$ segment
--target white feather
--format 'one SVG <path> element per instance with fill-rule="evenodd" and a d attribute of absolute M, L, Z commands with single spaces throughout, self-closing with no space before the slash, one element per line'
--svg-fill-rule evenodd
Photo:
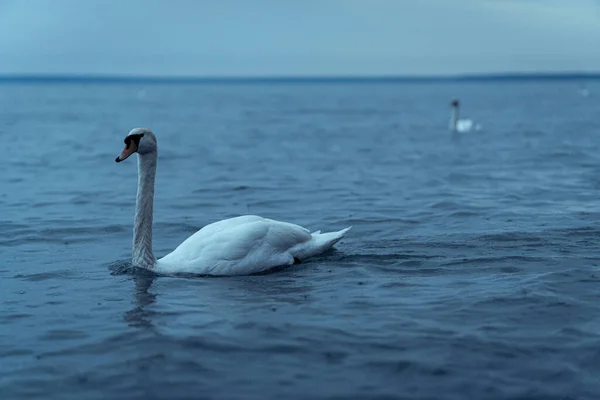
<path fill-rule="evenodd" d="M 275 267 L 295 264 L 295 259 L 305 259 L 321 253 L 331 248 L 346 233 L 349 228 L 341 231 L 322 234 L 318 233 L 311 234 L 308 230 L 297 225 L 251 215 L 247 215 L 216 222 L 202 228 L 182 243 L 173 252 L 156 261 L 155 270 L 160 273 L 193 273 L 213 275 L 233 275 L 258 273 Z"/>

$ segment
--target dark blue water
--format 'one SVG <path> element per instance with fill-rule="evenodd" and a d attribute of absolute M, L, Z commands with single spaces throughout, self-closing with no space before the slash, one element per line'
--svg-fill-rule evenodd
<path fill-rule="evenodd" d="M 597 399 L 600 394 L 600 101 L 600 87 L 589 84 L 593 96 L 580 97 L 574 82 L 394 84 L 258 84 L 230 85 L 24 84 L 0 86 L 0 387 L 1 399 L 342 399 Z M 159 139 L 159 157 L 155 204 L 154 250 L 164 256 L 200 227 L 223 218 L 250 213 L 297 223 L 313 230 L 336 230 L 354 226 L 335 251 L 302 264 L 261 276 L 221 278 L 161 278 L 131 268 L 129 262 L 137 176 L 136 162 L 114 163 L 128 131 L 135 126 L 151 127 Z M 461 97 L 464 115 L 483 124 L 485 131 L 454 137 L 446 130 L 451 98 Z"/>

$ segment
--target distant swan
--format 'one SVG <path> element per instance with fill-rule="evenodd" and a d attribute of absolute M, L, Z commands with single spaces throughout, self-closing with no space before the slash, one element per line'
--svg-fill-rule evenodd
<path fill-rule="evenodd" d="M 473 121 L 469 119 L 459 119 L 459 109 L 460 105 L 459 101 L 455 99 L 451 103 L 452 110 L 449 125 L 450 130 L 454 132 L 464 133 L 469 132 L 473 130 L 479 131 L 481 129 L 481 125 L 477 124 Z"/>
<path fill-rule="evenodd" d="M 120 163 L 134 153 L 138 152 L 138 184 L 133 239 L 132 262 L 134 266 L 148 269 L 162 274 L 189 273 L 208 275 L 245 275 L 264 271 L 276 267 L 290 265 L 328 250 L 343 237 L 350 227 L 336 232 L 323 233 L 310 231 L 297 225 L 251 215 L 237 217 L 216 222 L 203 227 L 183 242 L 172 252 L 160 259 L 156 259 L 152 250 L 152 234 L 154 190 L 157 159 L 157 138 L 150 129 L 136 128 L 131 130 L 124 140 L 125 148 L 115 161 Z"/>
<path fill-rule="evenodd" d="M 587 97 L 590 95 L 590 91 L 588 89 L 585 85 L 580 85 L 579 90 L 578 88 L 578 93 L 583 97 Z"/>

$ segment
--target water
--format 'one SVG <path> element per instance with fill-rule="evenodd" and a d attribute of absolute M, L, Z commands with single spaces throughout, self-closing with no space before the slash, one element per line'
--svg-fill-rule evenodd
<path fill-rule="evenodd" d="M 600 160 L 598 84 L 587 99 L 578 95 L 575 82 L 376 84 L 145 85 L 139 84 L 5 84 L 0 87 L 0 388 L 3 399 L 280 399 L 373 398 L 438 399 L 596 399 L 600 394 Z M 306 263 L 260 276 L 221 278 L 158 277 L 131 268 L 129 263 L 137 173 L 135 159 L 114 163 L 128 131 L 135 126 L 150 126 L 158 135 L 159 149 L 154 238 L 155 253 L 163 256 L 201 226 L 223 218 L 252 213 L 328 231 L 354 226 L 335 251 Z M 449 100 L 459 95 L 465 115 L 484 125 L 484 132 L 454 137 L 448 133 Z"/>

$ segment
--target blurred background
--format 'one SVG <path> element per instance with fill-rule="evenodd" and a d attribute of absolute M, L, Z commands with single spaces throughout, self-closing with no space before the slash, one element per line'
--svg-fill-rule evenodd
<path fill-rule="evenodd" d="M 0 74 L 98 74 L 182 76 L 379 75 L 414 75 L 513 72 L 597 71 L 599 58 L 596 45 L 600 36 L 598 24 L 599 13 L 597 0 L 576 0 L 567 2 L 558 0 L 465 0 L 450 2 L 439 0 L 410 1 L 316 0 L 284 2 L 272 0 L 249 2 L 234 0 L 212 1 L 177 0 L 170 2 L 158 0 L 129 0 L 124 2 L 93 0 L 22 1 L 4 0 L 0 5 Z"/>
<path fill-rule="evenodd" d="M 599 286 L 600 110 L 600 3 L 596 0 L 308 0 L 304 1 L 0 0 L 0 375 L 2 399 L 214 399 L 467 399 L 596 399 L 600 394 L 600 309 Z M 307 262 L 263 275 L 220 278 L 160 276 L 131 267 L 132 228 L 137 186 L 136 160 L 114 163 L 130 128 L 148 126 L 157 134 L 159 155 L 154 206 L 154 252 L 160 258 L 206 224 L 247 213 L 300 224 L 311 230 L 331 231 L 353 226 L 335 250 Z"/>

